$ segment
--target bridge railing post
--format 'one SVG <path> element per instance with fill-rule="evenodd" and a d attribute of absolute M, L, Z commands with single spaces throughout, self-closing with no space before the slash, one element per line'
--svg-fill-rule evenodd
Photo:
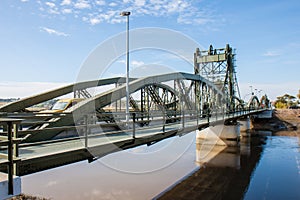
<path fill-rule="evenodd" d="M 136 137 L 135 122 L 136 124 L 136 113 L 134 113 L 136 112 L 132 113 L 133 121 L 133 139 L 137 138 Z"/>
<path fill-rule="evenodd" d="M 199 112 L 197 108 L 196 109 L 196 119 L 197 123 L 196 121 L 198 127 L 199 123 Z"/>
<path fill-rule="evenodd" d="M 17 141 L 18 135 L 18 125 L 19 124 L 15 123 L 13 125 L 13 136 L 12 134 L 13 138 L 13 154 L 16 158 L 19 157 L 19 143 L 14 141 Z M 14 174 L 16 175 L 18 174 L 18 170 L 17 165 L 18 164 L 14 163 Z"/>
<path fill-rule="evenodd" d="M 18 133 L 17 134 L 18 129 L 18 125 L 22 120 L 22 119 L 2 118 L 0 118 L 0 124 L 3 125 L 3 129 L 5 130 L 6 128 L 7 132 L 7 139 L 2 135 L 0 141 L 4 140 L 2 145 L 7 143 L 7 156 L 3 157 L 7 157 L 8 163 L 7 169 L 8 173 L 8 195 L 13 195 L 14 193 L 14 183 L 13 176 L 17 174 L 17 167 L 15 162 L 17 161 L 17 157 L 19 156 L 18 149 L 18 144 L 21 140 L 17 139 Z"/>
<path fill-rule="evenodd" d="M 207 121 L 209 124 L 210 120 L 210 115 L 209 117 L 210 113 L 209 109 L 207 109 L 206 113 L 207 117 Z"/>
<path fill-rule="evenodd" d="M 182 111 L 182 128 L 186 127 L 185 126 L 185 113 L 183 109 Z"/>
<path fill-rule="evenodd" d="M 89 147 L 88 146 L 88 135 L 89 129 L 88 125 L 89 127 L 88 120 L 89 122 L 88 117 L 88 115 L 85 115 L 84 117 L 84 121 L 85 127 L 84 132 L 85 144 L 85 148 Z"/>
<path fill-rule="evenodd" d="M 224 107 L 221 108 L 221 113 L 223 121 L 224 121 L 225 116 L 224 115 Z"/>
<path fill-rule="evenodd" d="M 9 195 L 13 195 L 13 174 L 14 170 L 13 155 L 13 149 L 12 132 L 12 122 L 8 122 L 7 124 L 8 132 L 8 159 L 9 163 L 8 168 L 8 193 Z"/>
<path fill-rule="evenodd" d="M 166 115 L 165 117 L 166 113 L 165 109 L 163 109 L 163 132 L 165 132 L 165 128 L 166 120 L 165 122 L 166 119 Z"/>

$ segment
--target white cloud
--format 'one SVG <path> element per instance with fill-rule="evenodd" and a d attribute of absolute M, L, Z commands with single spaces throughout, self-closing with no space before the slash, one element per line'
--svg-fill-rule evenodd
<path fill-rule="evenodd" d="M 103 0 L 97 0 L 96 3 L 96 5 L 98 5 L 102 6 L 106 4 L 107 3 Z"/>
<path fill-rule="evenodd" d="M 55 3 L 51 2 L 46 2 L 45 4 L 51 8 L 54 8 L 56 6 Z"/>
<path fill-rule="evenodd" d="M 172 1 L 168 3 L 169 4 L 164 5 L 164 9 L 165 8 L 167 12 L 172 13 L 172 12 L 176 12 L 180 9 L 181 3 L 180 1 L 174 1 L 172 2 Z"/>
<path fill-rule="evenodd" d="M 96 18 L 101 21 L 104 21 L 112 23 L 112 19 L 113 20 L 115 16 L 119 16 L 118 13 L 119 13 L 118 11 L 114 11 L 110 10 L 110 11 L 105 12 L 107 13 L 102 13 L 97 16 Z M 92 19 L 95 17 L 90 18 Z"/>
<path fill-rule="evenodd" d="M 40 27 L 40 30 L 48 33 L 51 35 L 63 36 L 67 37 L 65 36 L 69 36 L 70 35 L 63 32 L 58 31 L 50 28 L 44 27 Z"/>
<path fill-rule="evenodd" d="M 262 55 L 268 57 L 273 57 L 280 56 L 280 53 L 279 53 L 275 51 L 268 51 Z"/>
<path fill-rule="evenodd" d="M 62 6 L 65 5 L 70 5 L 71 4 L 71 0 L 63 0 L 61 4 Z"/>
<path fill-rule="evenodd" d="M 57 10 L 57 8 L 54 9 L 49 9 L 48 13 L 49 12 L 51 14 L 57 14 L 57 15 L 61 13 Z"/>
<path fill-rule="evenodd" d="M 99 18 L 91 18 L 90 20 L 90 24 L 93 25 L 99 24 L 101 21 Z"/>
<path fill-rule="evenodd" d="M 179 24 L 204 25 L 209 25 L 211 30 L 216 30 L 211 27 L 214 24 L 220 23 L 219 20 L 213 20 L 216 19 L 221 19 L 209 8 L 203 8 L 204 3 L 202 1 L 184 0 L 186 1 L 180 0 L 114 0 L 110 1 L 102 0 L 48 0 L 47 2 L 35 1 L 40 3 L 40 12 L 46 12 L 49 14 L 68 14 L 73 13 L 73 17 L 76 19 L 82 19 L 89 24 L 94 25 L 105 22 L 106 23 L 121 23 L 125 20 L 119 17 L 119 11 L 126 10 L 132 11 L 132 17 L 139 17 L 147 15 L 149 16 L 158 17 L 173 19 Z M 90 9 L 86 13 L 84 9 Z M 44 8 L 41 4 L 46 5 Z M 28 0 L 20 0 L 24 2 Z"/>
<path fill-rule="evenodd" d="M 80 0 L 76 2 L 74 6 L 76 7 L 74 8 L 82 9 L 91 8 L 91 5 L 87 2 L 89 1 L 84 0 Z"/>
<path fill-rule="evenodd" d="M 143 65 L 144 65 L 146 64 L 142 61 L 138 61 L 135 60 L 131 61 L 132 68 L 133 67 L 139 67 Z"/>
<path fill-rule="evenodd" d="M 135 0 L 135 5 L 138 6 L 144 6 L 146 1 L 144 0 Z"/>
<path fill-rule="evenodd" d="M 118 5 L 117 3 L 113 2 L 109 4 L 109 6 L 114 7 Z"/>
<path fill-rule="evenodd" d="M 28 0 L 21 0 L 21 2 L 28 2 Z"/>
<path fill-rule="evenodd" d="M 72 9 L 63 9 L 62 12 L 64 14 L 69 14 L 73 12 Z"/>

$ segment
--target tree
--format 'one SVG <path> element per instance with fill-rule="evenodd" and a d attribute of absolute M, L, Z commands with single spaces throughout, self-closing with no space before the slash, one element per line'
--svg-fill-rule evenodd
<path fill-rule="evenodd" d="M 288 108 L 292 106 L 295 106 L 297 104 L 296 101 L 296 97 L 288 94 L 285 94 L 285 95 L 277 97 L 277 100 L 275 102 L 275 107 L 278 108 Z"/>
<path fill-rule="evenodd" d="M 299 89 L 297 96 L 300 101 L 300 91 Z"/>
<path fill-rule="evenodd" d="M 284 109 L 288 108 L 287 107 L 287 104 L 279 101 L 276 101 L 275 104 L 275 108 Z"/>
<path fill-rule="evenodd" d="M 276 108 L 282 108 L 280 109 L 284 108 L 287 108 L 287 102 L 285 98 L 283 97 L 285 96 L 279 96 L 275 102 L 275 104 L 274 104 Z"/>

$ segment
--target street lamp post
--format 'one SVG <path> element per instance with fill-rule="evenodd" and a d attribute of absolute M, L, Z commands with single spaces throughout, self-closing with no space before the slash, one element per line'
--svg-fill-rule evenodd
<path fill-rule="evenodd" d="M 126 123 L 128 127 L 129 117 L 129 15 L 132 13 L 125 11 L 124 11 L 119 14 L 122 16 L 126 16 L 127 18 L 126 36 Z"/>
<path fill-rule="evenodd" d="M 251 95 L 254 95 L 253 90 L 252 91 L 253 86 L 249 86 L 251 89 Z"/>

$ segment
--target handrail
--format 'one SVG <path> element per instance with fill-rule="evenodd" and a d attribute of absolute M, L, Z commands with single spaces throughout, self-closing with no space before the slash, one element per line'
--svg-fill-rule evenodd
<path fill-rule="evenodd" d="M 133 135 L 136 136 L 134 132 L 150 128 L 154 128 L 156 123 L 163 121 L 164 122 L 157 125 L 162 125 L 163 131 L 164 131 L 166 126 L 174 124 L 178 124 L 180 120 L 183 128 L 184 128 L 186 122 L 190 120 L 195 120 L 195 122 L 198 126 L 200 120 L 207 119 L 208 124 L 211 121 L 226 120 L 238 117 L 242 115 L 248 114 L 252 111 L 259 111 L 264 109 L 258 108 L 260 109 L 245 108 L 237 109 L 233 112 L 229 112 L 222 108 L 217 108 L 215 109 L 211 109 L 209 113 L 205 113 L 197 111 L 191 110 L 183 111 L 185 112 L 172 111 L 174 118 L 168 118 L 169 113 L 160 111 L 154 111 L 154 114 L 151 113 L 151 119 L 144 118 L 142 121 L 141 112 L 132 112 L 130 118 L 129 125 L 133 127 L 134 131 Z M 44 131 L 59 131 L 57 132 L 66 131 L 79 130 L 79 133 L 85 133 L 84 129 L 89 131 L 95 128 L 106 126 L 117 126 L 125 128 L 126 124 L 125 119 L 125 113 L 117 113 L 118 121 L 114 123 L 104 124 L 89 121 L 89 120 L 83 122 L 72 126 L 65 126 L 46 128 L 34 130 L 35 129 L 21 130 L 19 132 L 20 134 L 25 135 L 31 134 L 32 135 L 38 134 Z M 98 136 L 124 133 L 123 129 L 119 131 L 113 130 L 112 131 L 108 131 L 97 134 L 89 134 L 86 136 Z M 149 126 L 144 126 L 145 124 L 149 125 L 149 122 L 154 122 Z M 7 132 L 5 131 L 0 134 L 7 134 Z M 133 131 L 131 128 L 125 131 Z M 134 127 L 137 125 L 142 127 Z M 81 136 L 79 135 L 79 139 Z"/>
<path fill-rule="evenodd" d="M 26 139 L 29 135 L 28 135 L 24 138 L 18 138 L 18 129 L 17 125 L 20 124 L 23 119 L 5 118 L 0 118 L 0 125 L 8 127 L 7 128 L 7 137 L 1 136 L 0 140 L 3 140 L 0 144 L 0 146 L 6 145 L 8 149 L 7 154 L 8 155 L 2 154 L 1 153 L 1 157 L 8 160 L 7 164 L 8 168 L 8 195 L 13 195 L 14 191 L 13 190 L 13 175 L 18 173 L 17 172 L 17 168 L 15 165 L 16 162 L 19 161 L 18 156 L 19 158 L 18 145 L 18 144 L 22 142 L 22 140 Z"/>

